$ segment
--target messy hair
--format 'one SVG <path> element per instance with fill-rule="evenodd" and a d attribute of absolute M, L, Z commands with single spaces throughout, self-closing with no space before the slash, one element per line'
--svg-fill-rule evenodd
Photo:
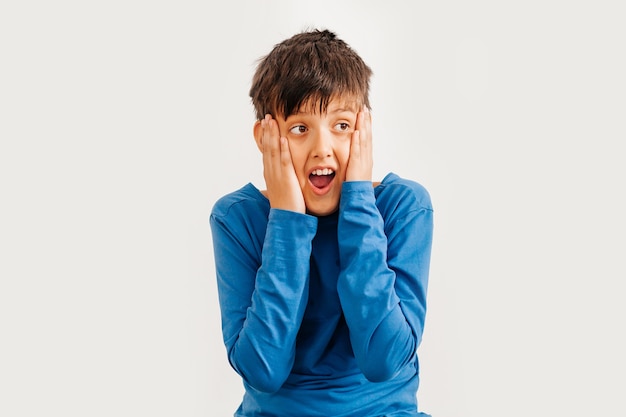
<path fill-rule="evenodd" d="M 314 111 L 325 112 L 330 101 L 338 97 L 352 99 L 360 106 L 366 106 L 369 110 L 369 84 L 372 71 L 351 47 L 329 30 L 313 30 L 299 33 L 275 45 L 271 52 L 259 60 L 251 85 L 250 95 L 257 119 L 261 119 L 268 113 L 286 118 L 305 108 Z"/>

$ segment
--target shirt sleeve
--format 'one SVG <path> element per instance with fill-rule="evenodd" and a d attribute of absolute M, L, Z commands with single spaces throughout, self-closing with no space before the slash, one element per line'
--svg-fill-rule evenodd
<path fill-rule="evenodd" d="M 426 310 L 426 297 L 432 240 L 433 214 L 428 195 L 418 196 L 408 186 L 406 194 L 399 198 L 393 212 L 384 221 L 377 207 L 373 188 L 370 182 L 345 182 L 342 193 L 339 222 L 339 241 L 341 272 L 338 282 L 338 292 L 346 320 L 350 330 L 350 339 L 357 362 L 362 372 L 370 381 L 382 381 L 390 379 L 414 358 L 422 336 Z"/>
<path fill-rule="evenodd" d="M 246 383 L 258 390 L 265 392 L 276 392 L 288 377 L 295 359 L 295 341 L 307 302 L 311 246 L 317 226 L 317 219 L 313 216 L 277 209 L 270 209 L 261 255 L 261 262 L 251 255 L 250 247 L 254 245 L 253 238 L 245 226 L 245 221 L 239 222 L 225 216 L 219 217 L 211 214 L 210 221 L 213 240 L 224 341 L 227 349 L 229 362 Z"/>

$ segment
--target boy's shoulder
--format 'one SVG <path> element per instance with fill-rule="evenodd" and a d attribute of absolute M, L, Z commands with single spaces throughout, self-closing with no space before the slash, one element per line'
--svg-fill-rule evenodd
<path fill-rule="evenodd" d="M 214 204 L 210 215 L 216 217 L 224 217 L 233 212 L 239 211 L 243 212 L 262 213 L 269 212 L 269 201 L 263 195 L 252 183 L 249 183 L 236 190 L 226 194 L 219 198 Z"/>
<path fill-rule="evenodd" d="M 433 210 L 431 198 L 429 193 L 425 187 L 417 181 L 401 177 L 392 172 L 387 174 L 378 186 L 376 186 L 375 191 L 377 201 L 377 205 L 409 205 L 415 208 Z"/>

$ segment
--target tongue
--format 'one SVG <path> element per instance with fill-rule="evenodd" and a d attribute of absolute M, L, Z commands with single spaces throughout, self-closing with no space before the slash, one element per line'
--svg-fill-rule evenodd
<path fill-rule="evenodd" d="M 323 188 L 327 186 L 331 181 L 333 177 L 332 173 L 331 175 L 312 175 L 310 176 L 310 180 L 313 185 L 318 188 Z"/>

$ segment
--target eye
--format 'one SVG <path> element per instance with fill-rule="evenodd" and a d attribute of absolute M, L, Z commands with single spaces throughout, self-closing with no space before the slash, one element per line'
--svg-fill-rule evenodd
<path fill-rule="evenodd" d="M 343 132 L 348 131 L 350 127 L 349 123 L 344 122 L 340 122 L 335 125 L 336 129 Z"/>
<path fill-rule="evenodd" d="M 307 130 L 305 126 L 303 125 L 297 125 L 293 127 L 288 131 L 292 134 L 297 135 L 299 135 L 304 134 Z"/>

